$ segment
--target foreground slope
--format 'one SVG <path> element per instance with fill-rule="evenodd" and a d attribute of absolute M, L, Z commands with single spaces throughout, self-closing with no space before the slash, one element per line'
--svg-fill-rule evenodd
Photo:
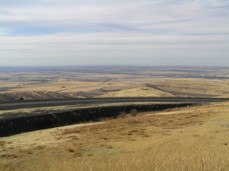
<path fill-rule="evenodd" d="M 127 117 L 123 114 L 118 119 L 106 120 L 95 123 L 82 124 L 39 131 L 17 135 L 0 139 L 0 170 L 100 170 L 182 170 L 229 170 L 229 102 L 222 103 L 213 103 L 207 105 L 176 109 L 159 112 L 138 113 L 136 117 L 134 112 Z"/>

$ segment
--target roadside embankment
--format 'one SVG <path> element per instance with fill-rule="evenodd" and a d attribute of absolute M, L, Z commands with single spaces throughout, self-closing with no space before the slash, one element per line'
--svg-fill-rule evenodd
<path fill-rule="evenodd" d="M 120 113 L 129 113 L 134 110 L 134 111 L 141 112 L 153 111 L 162 110 L 179 107 L 194 105 L 196 103 L 179 103 L 173 104 L 158 104 L 138 105 L 116 106 L 96 107 L 80 109 L 76 109 L 71 111 L 66 111 L 58 113 L 48 114 L 41 114 L 37 115 L 20 117 L 16 118 L 11 118 L 7 119 L 7 118 L 0 120 L 0 137 L 8 136 L 20 133 L 37 130 L 55 127 L 60 126 L 69 125 L 82 122 L 97 121 L 103 118 L 114 118 L 120 115 Z"/>

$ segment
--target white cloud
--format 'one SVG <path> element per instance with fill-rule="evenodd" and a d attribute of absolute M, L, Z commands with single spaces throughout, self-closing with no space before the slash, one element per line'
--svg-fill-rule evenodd
<path fill-rule="evenodd" d="M 184 64 L 182 57 L 190 59 L 198 59 L 204 61 L 209 58 L 219 58 L 223 64 L 229 54 L 229 8 L 226 1 L 200 1 L 196 0 L 190 1 L 158 1 L 127 1 L 123 2 L 119 1 L 114 3 L 89 3 L 67 1 L 70 3 L 55 3 L 44 1 L 41 3 L 22 5 L 2 4 L 0 7 L 0 15 L 1 19 L 0 24 L 0 45 L 1 55 L 0 59 L 4 59 L 2 65 L 5 65 L 11 62 L 16 64 L 21 59 L 26 60 L 31 64 L 40 59 L 47 58 L 56 59 L 57 63 L 67 62 L 62 57 L 82 63 L 98 60 L 102 58 L 105 61 L 115 63 L 127 62 L 132 58 L 140 57 L 146 62 L 161 58 L 164 59 L 169 56 L 167 63 L 177 61 L 177 63 Z M 49 64 L 49 61 L 45 60 L 43 64 Z M 82 57 L 89 60 L 85 61 Z"/>

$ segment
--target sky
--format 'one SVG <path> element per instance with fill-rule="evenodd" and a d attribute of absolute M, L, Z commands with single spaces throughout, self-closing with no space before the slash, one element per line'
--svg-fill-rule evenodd
<path fill-rule="evenodd" d="M 35 0 L 0 0 L 0 66 L 46 66 L 91 65 L 170 65 L 229 66 L 229 0 Z"/>

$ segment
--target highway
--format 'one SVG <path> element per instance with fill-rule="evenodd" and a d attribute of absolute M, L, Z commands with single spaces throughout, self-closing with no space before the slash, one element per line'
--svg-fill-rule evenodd
<path fill-rule="evenodd" d="M 16 102 L 0 103 L 0 110 L 9 110 L 14 109 L 29 108 L 40 107 L 61 106 L 71 105 L 84 104 L 99 104 L 114 103 L 135 102 L 162 102 L 189 103 L 197 103 L 201 104 L 203 103 L 218 102 L 229 101 L 229 98 L 195 98 L 175 97 L 161 97 L 143 98 L 139 97 L 141 98 L 109 98 L 79 99 L 58 100 L 54 100 L 30 101 L 20 101 Z"/>
<path fill-rule="evenodd" d="M 5 110 L 27 108 L 41 107 L 58 106 L 89 104 L 105 104 L 114 103 L 137 102 L 143 102 L 143 104 L 133 105 L 135 104 L 121 105 L 110 106 L 102 107 L 92 107 L 75 109 L 70 111 L 66 110 L 52 111 L 51 112 L 41 110 L 41 113 L 25 113 L 18 111 L 15 113 L 11 113 L 7 111 L 5 114 L 1 114 L 0 121 L 0 137 L 8 136 L 20 133 L 37 130 L 50 128 L 58 126 L 70 125 L 73 124 L 90 121 L 97 121 L 102 118 L 113 118 L 119 116 L 120 112 L 128 113 L 134 109 L 140 112 L 153 111 L 163 110 L 172 108 L 179 107 L 189 106 L 197 104 L 203 104 L 212 102 L 216 102 L 229 101 L 229 98 L 195 98 L 173 97 L 157 97 L 153 98 L 114 98 L 82 99 L 60 100 L 33 101 L 22 101 L 6 103 L 0 103 L 0 110 Z M 144 102 L 160 102 L 156 104 L 144 104 Z"/>

